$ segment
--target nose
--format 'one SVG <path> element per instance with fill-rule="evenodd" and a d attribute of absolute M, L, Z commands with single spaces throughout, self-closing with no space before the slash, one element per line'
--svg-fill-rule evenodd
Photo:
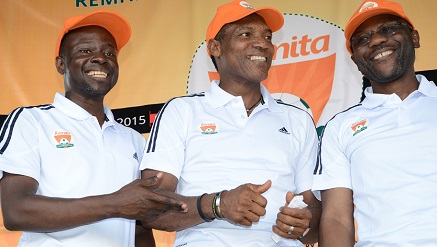
<path fill-rule="evenodd" d="M 385 37 L 387 36 L 381 34 L 377 31 L 373 31 L 368 45 L 370 47 L 377 46 L 385 42 L 387 42 L 388 38 L 389 37 Z"/>
<path fill-rule="evenodd" d="M 91 57 L 91 62 L 96 63 L 102 64 L 107 62 L 107 58 L 104 54 L 100 52 L 96 52 L 92 58 Z"/>
<path fill-rule="evenodd" d="M 271 41 L 267 39 L 265 38 L 267 37 L 257 36 L 259 37 L 255 37 L 252 44 L 255 48 L 262 49 L 267 49 L 271 47 L 272 45 Z"/>

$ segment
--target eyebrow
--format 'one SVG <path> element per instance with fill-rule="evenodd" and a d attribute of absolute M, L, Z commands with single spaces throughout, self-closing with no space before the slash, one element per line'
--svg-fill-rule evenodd
<path fill-rule="evenodd" d="M 93 40 L 86 40 L 84 41 L 79 41 L 77 42 L 72 44 L 73 46 L 84 45 L 93 45 L 95 44 Z M 105 42 L 104 47 L 108 47 L 116 49 L 116 46 L 115 46 L 110 43 L 106 43 Z"/>
<path fill-rule="evenodd" d="M 254 30 L 255 28 L 251 26 L 241 26 L 237 28 L 236 27 L 236 31 L 240 31 L 244 29 L 247 29 Z M 267 27 L 267 28 L 262 31 L 266 32 L 273 33 L 269 27 Z"/>

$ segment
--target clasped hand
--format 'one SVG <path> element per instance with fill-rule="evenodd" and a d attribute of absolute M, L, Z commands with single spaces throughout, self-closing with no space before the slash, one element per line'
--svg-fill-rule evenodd
<path fill-rule="evenodd" d="M 277 215 L 276 225 L 272 227 L 273 232 L 280 236 L 284 238 L 291 239 L 298 239 L 302 237 L 305 232 L 310 226 L 310 221 L 312 218 L 312 214 L 310 210 L 306 207 L 301 209 L 297 208 L 291 208 L 287 207 L 287 206 L 295 195 L 290 192 L 288 192 L 286 196 L 286 204 L 280 208 L 280 212 Z"/>
<path fill-rule="evenodd" d="M 124 218 L 141 220 L 143 222 L 151 222 L 163 215 L 172 212 L 180 212 L 184 213 L 187 212 L 187 205 L 183 202 L 161 194 L 156 190 L 162 181 L 162 173 L 158 173 L 157 175 L 147 179 L 138 179 L 125 186 L 118 191 L 114 193 L 114 202 L 117 206 L 120 216 Z"/>

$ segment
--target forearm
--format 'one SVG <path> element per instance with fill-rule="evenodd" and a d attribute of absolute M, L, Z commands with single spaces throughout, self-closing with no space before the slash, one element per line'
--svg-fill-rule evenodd
<path fill-rule="evenodd" d="M 53 198 L 35 195 L 22 197 L 19 203 L 10 202 L 10 206 L 3 206 L 3 214 L 5 227 L 10 230 L 40 232 L 49 232 L 69 229 L 91 223 L 108 218 L 117 217 L 118 213 L 113 203 L 114 201 L 111 195 L 95 196 L 78 199 L 69 199 Z"/>
<path fill-rule="evenodd" d="M 327 190 L 321 192 L 322 204 L 322 211 L 319 230 L 319 247 L 352 247 L 355 243 L 355 232 L 353 212 L 354 211 L 352 191 L 346 188 L 335 188 Z"/>
<path fill-rule="evenodd" d="M 346 225 L 335 218 L 322 217 L 320 222 L 319 239 L 319 247 L 350 247 L 354 246 L 355 242 L 354 234 L 354 229 L 353 225 L 348 224 Z"/>
<path fill-rule="evenodd" d="M 172 213 L 167 214 L 160 217 L 152 222 L 142 222 L 143 226 L 150 228 L 172 232 L 181 230 L 206 222 L 199 214 L 197 207 L 197 201 L 200 195 L 193 197 L 188 197 L 177 194 L 172 192 L 164 191 L 160 191 L 159 193 L 163 194 L 176 199 L 186 202 L 188 206 L 188 212 L 184 214 Z M 200 207 L 205 216 L 209 218 L 214 218 L 214 215 L 212 211 L 212 202 L 215 194 L 207 194 L 202 197 L 200 203 Z"/>
<path fill-rule="evenodd" d="M 160 216 L 170 212 L 176 212 L 184 214 L 187 208 L 185 203 L 156 193 L 154 189 L 162 180 L 162 174 L 157 174 L 147 179 L 137 179 L 119 189 L 119 190 L 109 194 L 80 198 L 58 198 L 36 195 L 38 184 L 34 179 L 24 176 L 6 174 L 1 181 L 1 194 L 2 208 L 5 226 L 9 230 L 31 231 L 38 232 L 46 232 L 63 230 L 91 223 L 108 218 L 113 218 L 138 219 L 147 222 L 153 221 Z"/>
<path fill-rule="evenodd" d="M 315 202 L 308 206 L 309 210 L 311 211 L 312 217 L 310 223 L 310 229 L 306 235 L 302 238 L 300 240 L 302 243 L 307 244 L 312 244 L 318 242 L 319 228 L 320 220 L 322 209 L 320 201 L 319 202 L 316 198 Z"/>

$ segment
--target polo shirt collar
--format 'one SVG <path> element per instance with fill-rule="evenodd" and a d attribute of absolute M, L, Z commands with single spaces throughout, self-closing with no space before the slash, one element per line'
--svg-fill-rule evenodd
<path fill-rule="evenodd" d="M 79 121 L 88 119 L 89 118 L 94 117 L 84 109 L 78 105 L 67 98 L 63 94 L 59 93 L 55 93 L 54 101 L 53 106 L 61 112 L 69 117 Z M 109 108 L 105 105 L 104 106 L 104 111 L 106 116 L 105 123 L 106 124 L 113 125 L 115 120 L 113 115 Z"/>
<path fill-rule="evenodd" d="M 367 87 L 364 92 L 366 97 L 362 103 L 363 106 L 369 109 L 377 107 L 385 103 L 394 102 L 402 102 L 400 98 L 395 94 L 374 94 L 372 87 Z M 437 97 L 437 89 L 436 85 L 432 82 L 428 81 L 426 77 L 417 73 L 416 77 L 419 82 L 419 86 L 417 90 L 411 93 L 409 97 L 414 94 L 418 93 L 430 97 Z"/>
<path fill-rule="evenodd" d="M 211 82 L 211 89 L 205 93 L 206 101 L 214 108 L 218 108 L 223 106 L 227 104 L 232 101 L 236 97 L 242 97 L 240 96 L 235 96 L 225 91 L 218 86 L 221 81 L 215 80 Z M 271 111 L 274 112 L 282 111 L 277 102 L 273 98 L 266 88 L 262 85 L 260 85 L 261 94 L 263 98 L 262 100 L 263 108 L 266 108 Z"/>

